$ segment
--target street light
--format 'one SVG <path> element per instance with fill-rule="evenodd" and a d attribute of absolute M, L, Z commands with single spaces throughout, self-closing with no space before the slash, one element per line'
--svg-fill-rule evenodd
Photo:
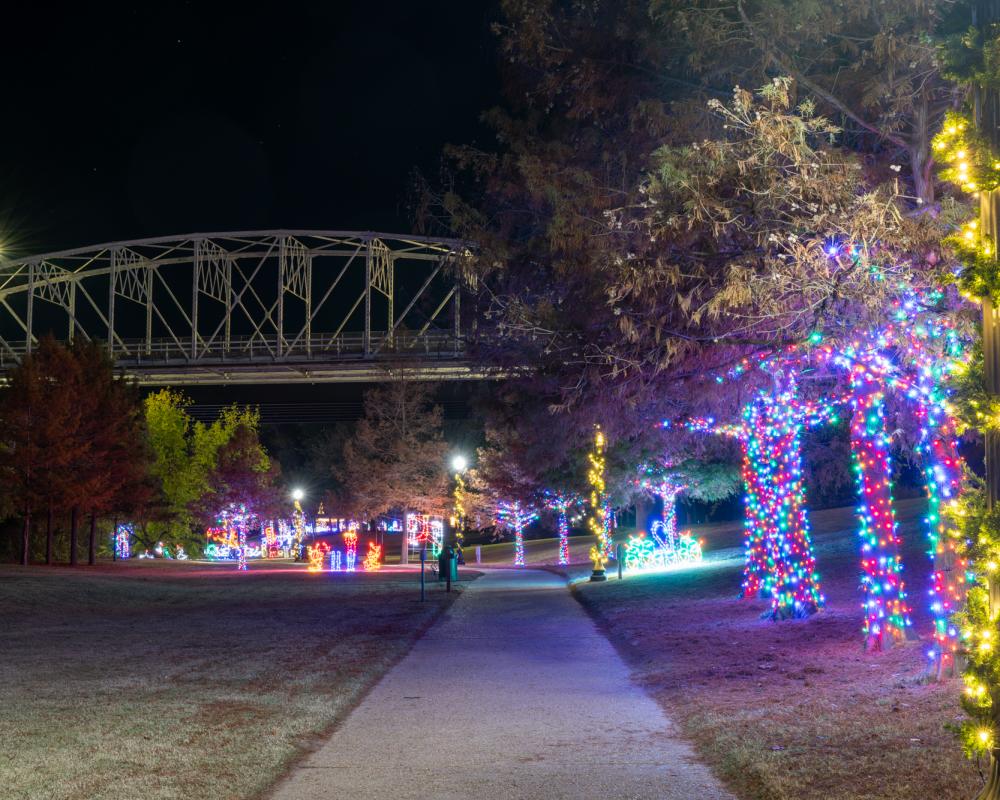
<path fill-rule="evenodd" d="M 458 473 L 464 472 L 468 465 L 467 459 L 464 455 L 458 454 L 452 458 L 451 464 L 454 471 Z"/>
<path fill-rule="evenodd" d="M 293 500 L 297 501 L 301 501 L 305 495 L 304 491 L 300 488 L 297 488 L 292 491 L 292 495 Z"/>

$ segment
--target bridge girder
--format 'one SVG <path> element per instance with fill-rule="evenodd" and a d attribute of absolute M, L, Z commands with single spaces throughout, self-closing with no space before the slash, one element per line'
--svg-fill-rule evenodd
<path fill-rule="evenodd" d="M 148 385 L 368 381 L 385 374 L 384 363 L 397 363 L 434 380 L 478 377 L 465 358 L 461 314 L 462 291 L 454 264 L 470 253 L 460 241 L 384 233 L 301 230 L 273 230 L 182 235 L 111 243 L 0 262 L 0 372 L 18 362 L 46 333 L 68 341 L 78 337 L 105 342 L 118 366 Z"/>

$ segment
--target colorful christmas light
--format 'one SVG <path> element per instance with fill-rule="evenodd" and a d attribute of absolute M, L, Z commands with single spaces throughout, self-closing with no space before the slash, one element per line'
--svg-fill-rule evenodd
<path fill-rule="evenodd" d="M 129 523 L 121 523 L 117 525 L 115 537 L 115 558 L 124 560 L 129 559 L 131 555 L 131 540 L 134 533 L 134 527 Z"/>
<path fill-rule="evenodd" d="M 307 571 L 311 572 L 322 572 L 326 555 L 330 549 L 329 545 L 325 542 L 318 542 L 306 547 L 308 563 Z"/>
<path fill-rule="evenodd" d="M 372 541 L 368 546 L 368 552 L 363 561 L 363 569 L 366 571 L 377 571 L 381 568 L 382 550 L 382 545 L 376 543 Z"/>
<path fill-rule="evenodd" d="M 350 527 L 344 531 L 342 535 L 346 546 L 346 571 L 351 572 L 355 571 L 357 554 L 358 533 L 356 527 Z"/>
<path fill-rule="evenodd" d="M 771 395 L 762 394 L 745 408 L 743 424 L 737 431 L 744 453 L 743 476 L 745 487 L 745 563 L 743 595 L 768 597 L 771 601 L 770 618 L 801 617 L 815 613 L 823 604 L 811 541 L 801 465 L 801 432 L 803 427 L 836 419 L 831 405 L 800 401 L 794 379 L 787 374 L 783 379 L 783 387 Z"/>
<path fill-rule="evenodd" d="M 497 521 L 499 525 L 505 526 L 513 531 L 515 539 L 514 566 L 525 566 L 525 560 L 523 528 L 539 517 L 533 509 L 523 507 L 519 501 L 511 503 L 501 502 L 497 508 Z"/>
<path fill-rule="evenodd" d="M 900 545 L 892 496 L 892 467 L 884 416 L 884 395 L 881 382 L 869 371 L 859 365 L 852 371 L 853 405 L 854 413 L 851 425 L 851 440 L 859 491 L 859 514 L 862 557 L 866 647 L 878 651 L 905 636 L 905 630 L 911 623 L 902 574 L 902 564 L 899 552 Z"/>

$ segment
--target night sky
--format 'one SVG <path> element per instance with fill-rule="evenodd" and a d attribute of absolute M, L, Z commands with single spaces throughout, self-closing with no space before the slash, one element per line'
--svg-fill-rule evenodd
<path fill-rule="evenodd" d="M 490 2 L 446 0 L 424 3 L 369 0 L 349 3 L 241 3 L 154 2 L 119 8 L 109 4 L 23 5 L 0 50 L 5 92 L 0 154 L 0 221 L 7 257 L 136 237 L 277 227 L 406 232 L 412 228 L 406 198 L 414 167 L 436 177 L 442 146 L 448 142 L 490 141 L 478 115 L 497 100 Z"/>

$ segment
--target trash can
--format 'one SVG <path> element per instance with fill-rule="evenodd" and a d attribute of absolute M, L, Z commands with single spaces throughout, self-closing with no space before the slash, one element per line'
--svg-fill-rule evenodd
<path fill-rule="evenodd" d="M 450 576 L 450 581 L 457 581 L 457 558 L 451 546 L 444 546 L 441 551 L 438 558 L 438 581 L 446 580 Z"/>

